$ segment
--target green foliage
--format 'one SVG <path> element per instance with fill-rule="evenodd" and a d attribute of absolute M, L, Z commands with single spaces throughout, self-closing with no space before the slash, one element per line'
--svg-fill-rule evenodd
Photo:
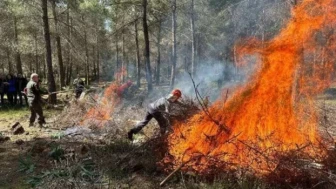
<path fill-rule="evenodd" d="M 64 157 L 65 151 L 58 145 L 54 145 L 49 153 L 48 156 L 55 160 L 60 161 L 58 160 L 64 159 Z"/>
<path fill-rule="evenodd" d="M 26 157 L 22 157 L 22 155 L 19 159 L 19 172 L 25 173 L 28 174 L 33 173 L 35 169 L 36 168 L 31 156 L 31 155 L 28 154 Z"/>
<path fill-rule="evenodd" d="M 29 174 L 27 179 L 27 183 L 32 187 L 43 186 L 49 186 L 48 182 L 58 183 L 59 182 L 64 182 L 64 181 L 69 183 L 76 182 L 76 180 L 80 180 L 81 182 L 94 183 L 100 175 L 96 170 L 96 166 L 92 160 L 93 159 L 86 159 L 78 161 L 70 161 L 72 160 L 64 161 L 60 161 L 61 159 L 59 147 L 54 147 L 49 154 L 51 158 L 59 160 L 56 167 L 44 169 L 44 171 L 36 172 L 35 166 L 31 159 L 32 158 L 25 159 L 24 161 L 20 161 L 21 167 L 20 171 Z"/>
<path fill-rule="evenodd" d="M 51 138 L 56 139 L 60 139 L 64 137 L 64 135 L 65 137 L 64 132 L 59 132 L 55 133 L 52 133 L 52 134 Z"/>

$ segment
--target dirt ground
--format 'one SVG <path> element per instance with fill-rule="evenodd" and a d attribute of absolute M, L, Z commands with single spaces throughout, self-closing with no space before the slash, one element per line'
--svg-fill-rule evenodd
<path fill-rule="evenodd" d="M 0 110 L 0 132 L 2 136 L 6 136 L 10 137 L 10 141 L 5 142 L 0 145 L 0 188 L 22 188 L 29 187 L 24 183 L 25 175 L 18 172 L 19 168 L 19 159 L 27 152 L 27 148 L 31 145 L 32 142 L 41 138 L 49 138 L 58 131 L 52 128 L 40 129 L 37 125 L 33 127 L 29 127 L 29 110 L 25 107 L 21 108 L 10 109 L 4 108 Z M 13 135 L 11 131 L 11 126 L 17 122 L 19 122 L 23 127 L 25 131 L 22 135 Z M 47 110 L 45 113 L 49 126 L 52 125 L 53 117 L 59 111 L 51 110 Z M 23 144 L 19 143 L 23 140 Z"/>

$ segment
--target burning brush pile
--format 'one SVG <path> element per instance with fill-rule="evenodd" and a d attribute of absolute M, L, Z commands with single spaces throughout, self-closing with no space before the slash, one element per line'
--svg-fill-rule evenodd
<path fill-rule="evenodd" d="M 224 94 L 208 109 L 208 113 L 202 112 L 195 115 L 186 122 L 177 122 L 173 127 L 173 133 L 168 137 L 169 153 L 163 161 L 167 165 L 171 165 L 170 170 L 180 168 L 185 171 L 190 171 L 207 176 L 228 171 L 245 171 L 257 176 L 276 175 L 280 177 L 287 175 L 284 179 L 292 180 L 304 172 L 302 170 L 311 166 L 320 169 L 325 169 L 322 165 L 316 163 L 325 160 L 328 154 L 325 146 L 330 146 L 330 141 L 325 140 L 318 131 L 319 119 L 315 104 L 316 96 L 322 92 L 330 85 L 336 56 L 336 35 L 335 31 L 336 23 L 336 0 L 304 0 L 293 9 L 292 17 L 280 33 L 271 40 L 263 44 L 255 39 L 249 40 L 248 44 L 241 45 L 239 52 L 240 56 L 239 63 L 243 65 L 248 57 L 253 56 L 258 58 L 258 70 L 247 83 L 236 90 L 227 100 Z"/>
<path fill-rule="evenodd" d="M 105 89 L 105 90 L 100 97 L 97 93 L 95 96 L 89 96 L 93 102 L 93 106 L 89 109 L 83 117 L 81 123 L 81 125 L 92 126 L 103 127 L 107 125 L 112 119 L 112 115 L 116 107 L 121 101 L 120 95 L 117 94 L 117 92 L 120 87 L 117 82 L 113 82 L 110 86 Z"/>
<path fill-rule="evenodd" d="M 118 107 L 122 104 L 122 99 L 131 92 L 129 91 L 132 85 L 131 81 L 125 82 L 127 83 L 122 83 L 119 78 L 121 73 L 126 74 L 123 72 L 115 74 L 117 79 L 106 87 L 94 87 L 93 91 L 91 90 L 85 91 L 85 95 L 82 98 L 72 102 L 63 112 L 59 117 L 58 123 L 66 127 L 73 126 L 84 126 L 92 128 L 103 128 L 107 126 L 114 125 L 113 119 L 113 115 Z"/>

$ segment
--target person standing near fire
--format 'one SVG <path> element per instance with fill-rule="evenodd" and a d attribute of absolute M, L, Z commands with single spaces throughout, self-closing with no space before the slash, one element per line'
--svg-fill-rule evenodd
<path fill-rule="evenodd" d="M 80 98 L 81 95 L 84 90 L 85 87 L 83 86 L 85 85 L 83 80 L 81 79 L 79 74 L 77 74 L 77 78 L 74 80 L 73 85 L 75 89 L 75 95 L 76 99 Z"/>
<path fill-rule="evenodd" d="M 36 115 L 38 115 L 38 123 L 40 127 L 43 127 L 43 124 L 46 124 L 45 119 L 43 115 L 42 102 L 39 85 L 39 79 L 38 74 L 34 73 L 31 76 L 30 80 L 27 85 L 26 87 L 28 102 L 29 108 L 31 112 L 30 118 L 30 122 L 29 126 L 34 126 L 35 118 L 36 120 Z"/>
<path fill-rule="evenodd" d="M 128 138 L 129 140 L 133 140 L 133 135 L 136 134 L 142 130 L 150 121 L 153 118 L 157 121 L 160 127 L 160 131 L 162 135 L 166 132 L 167 128 L 169 125 L 168 120 L 164 117 L 165 114 L 169 115 L 170 111 L 170 107 L 172 103 L 177 103 L 179 98 L 181 98 L 182 94 L 180 90 L 179 89 L 175 89 L 167 97 L 163 97 L 148 105 L 146 115 L 143 121 L 139 122 L 135 127 L 128 132 Z"/>

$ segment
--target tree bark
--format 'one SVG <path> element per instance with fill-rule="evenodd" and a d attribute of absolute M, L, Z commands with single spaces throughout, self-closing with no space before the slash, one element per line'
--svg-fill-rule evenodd
<path fill-rule="evenodd" d="M 126 67 L 125 69 L 126 65 L 126 61 L 125 48 L 125 39 L 124 28 L 122 31 L 122 58 L 121 73 L 121 78 L 122 82 L 125 82 L 125 71 L 127 71 Z"/>
<path fill-rule="evenodd" d="M 172 49 L 173 53 L 172 58 L 172 67 L 171 76 L 170 87 L 173 88 L 175 84 L 176 66 L 176 33 L 176 0 L 172 0 L 172 42 L 173 44 Z"/>
<path fill-rule="evenodd" d="M 191 39 L 192 43 L 191 46 L 192 44 L 191 52 L 192 50 L 191 55 L 191 71 L 192 77 L 195 77 L 196 68 L 195 61 L 195 51 L 196 47 L 195 38 L 195 19 L 194 14 L 195 16 L 194 4 L 194 0 L 191 0 Z"/>
<path fill-rule="evenodd" d="M 32 63 L 33 59 L 33 55 L 31 54 L 29 54 L 29 72 L 32 73 L 33 73 L 33 61 Z"/>
<path fill-rule="evenodd" d="M 116 40 L 115 44 L 116 48 L 115 46 L 116 50 L 116 70 L 115 68 L 116 77 L 118 77 L 118 72 L 120 71 L 119 68 L 120 67 L 119 62 L 119 48 L 118 41 L 119 43 L 118 35 L 116 32 Z M 115 78 L 118 80 L 121 78 Z"/>
<path fill-rule="evenodd" d="M 136 73 L 137 77 L 136 77 L 137 79 L 137 87 L 139 88 L 141 84 L 141 65 L 140 58 L 139 45 L 138 34 L 137 19 L 135 22 L 134 28 L 135 26 L 135 34 L 136 50 L 136 61 L 137 61 L 136 65 L 137 75 Z"/>
<path fill-rule="evenodd" d="M 86 85 L 89 85 L 90 81 L 89 82 L 90 77 L 89 62 L 89 55 L 88 44 L 87 35 L 87 31 L 86 27 L 87 27 L 84 23 L 84 41 L 85 57 L 85 81 Z M 85 23 L 86 23 L 84 16 L 82 16 L 82 22 Z"/>
<path fill-rule="evenodd" d="M 38 48 L 38 41 L 37 43 L 38 37 L 37 39 L 38 34 L 36 31 L 34 35 L 35 43 L 35 66 L 36 70 L 35 68 L 35 73 L 39 74 L 40 72 L 39 63 Z"/>
<path fill-rule="evenodd" d="M 46 60 L 48 72 L 48 92 L 51 93 L 56 91 L 56 86 L 53 73 L 52 56 L 51 46 L 50 33 L 49 27 L 48 12 L 48 7 L 47 0 L 41 0 L 42 2 L 43 21 L 44 33 L 45 42 L 46 54 Z M 56 104 L 57 98 L 56 99 L 56 94 L 49 95 L 50 103 L 55 104 Z"/>
<path fill-rule="evenodd" d="M 65 75 L 63 62 L 62 51 L 61 42 L 61 38 L 59 34 L 58 21 L 57 15 L 56 12 L 56 0 L 52 0 L 52 13 L 54 18 L 54 22 L 56 30 L 56 35 L 55 35 L 57 50 L 58 62 L 59 66 L 60 84 L 61 88 L 65 86 Z"/>
<path fill-rule="evenodd" d="M 43 79 L 47 78 L 47 73 L 46 68 L 47 62 L 46 55 L 47 57 L 46 52 L 44 52 L 44 56 L 43 67 Z"/>
<path fill-rule="evenodd" d="M 94 81 L 96 78 L 96 54 L 95 56 L 96 50 L 95 49 L 95 45 L 92 45 L 92 67 L 93 65 L 92 69 Z"/>
<path fill-rule="evenodd" d="M 147 84 L 148 92 L 151 92 L 153 88 L 152 81 L 152 76 L 150 62 L 150 50 L 149 37 L 147 19 L 147 0 L 143 0 L 143 28 L 145 43 L 145 56 L 146 74 Z"/>
<path fill-rule="evenodd" d="M 157 49 L 158 53 L 156 69 L 156 75 L 155 79 L 156 81 L 156 85 L 159 85 L 160 83 L 160 77 L 161 61 L 161 34 L 162 24 L 162 20 L 160 17 L 159 26 L 159 27 L 157 39 Z"/>
<path fill-rule="evenodd" d="M 12 71 L 12 64 L 10 54 L 10 49 L 8 48 L 6 48 L 6 52 L 8 67 L 8 72 L 11 73 L 12 73 L 13 69 Z"/>
<path fill-rule="evenodd" d="M 67 64 L 66 81 L 66 85 L 70 85 L 72 73 L 72 69 L 71 52 L 71 48 L 70 43 L 72 35 L 71 36 L 72 30 L 72 21 L 70 17 L 70 8 L 68 4 L 67 13 L 67 32 L 68 36 L 67 49 L 67 56 L 66 60 Z"/>
<path fill-rule="evenodd" d="M 18 32 L 17 23 L 17 19 L 14 15 L 13 24 L 14 22 L 14 33 L 15 43 L 16 47 L 15 52 L 16 65 L 17 73 L 21 74 L 23 73 L 22 69 L 22 65 L 20 52 L 19 47 Z"/>
<path fill-rule="evenodd" d="M 87 36 L 87 32 L 85 28 L 84 30 L 84 34 L 85 50 L 85 76 L 86 84 L 89 85 L 89 55 L 88 51 Z"/>
<path fill-rule="evenodd" d="M 99 31 L 97 28 L 96 43 L 96 61 L 97 65 L 96 66 L 97 78 L 96 78 L 99 83 L 100 77 L 100 58 L 99 43 Z"/>

